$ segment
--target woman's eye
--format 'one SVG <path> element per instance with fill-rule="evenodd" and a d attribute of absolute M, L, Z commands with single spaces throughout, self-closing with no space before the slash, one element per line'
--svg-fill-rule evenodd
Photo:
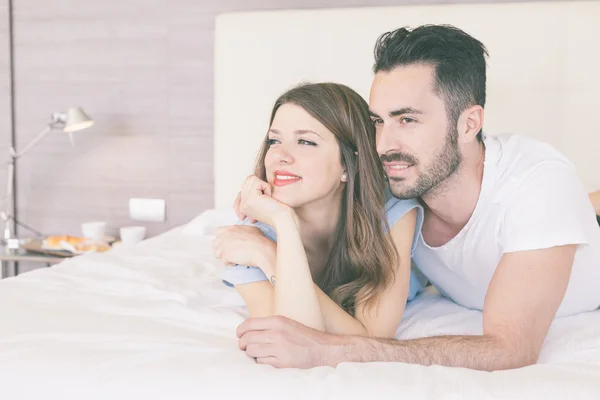
<path fill-rule="evenodd" d="M 267 138 L 267 143 L 269 146 L 272 145 L 279 143 L 280 142 L 276 139 L 273 139 L 269 138 L 268 140 Z"/>
<path fill-rule="evenodd" d="M 312 146 L 316 146 L 316 144 L 317 143 L 302 139 L 299 139 L 298 142 L 299 144 Z"/>

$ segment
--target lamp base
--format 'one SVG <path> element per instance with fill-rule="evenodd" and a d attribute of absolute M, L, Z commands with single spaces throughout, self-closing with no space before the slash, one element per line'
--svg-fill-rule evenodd
<path fill-rule="evenodd" d="M 21 248 L 21 245 L 26 241 L 16 238 L 11 238 L 9 239 L 3 239 L 2 242 L 3 246 L 7 249 L 11 249 L 16 250 Z"/>
<path fill-rule="evenodd" d="M 22 227 L 35 234 L 39 238 L 45 237 L 45 235 L 37 230 L 19 221 L 12 216 L 5 213 L 0 213 L 4 215 L 2 215 L 2 219 L 4 219 L 5 226 L 1 243 L 5 249 L 19 250 L 18 249 L 22 248 L 22 245 L 28 243 L 30 239 L 21 239 L 15 236 L 11 221 Z"/>

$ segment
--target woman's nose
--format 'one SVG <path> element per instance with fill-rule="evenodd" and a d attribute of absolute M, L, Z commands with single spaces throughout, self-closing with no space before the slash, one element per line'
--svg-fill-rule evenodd
<path fill-rule="evenodd" d="M 291 153 L 284 147 L 286 146 L 279 146 L 276 150 L 274 155 L 277 162 L 282 163 L 289 164 L 293 163 L 293 157 Z"/>

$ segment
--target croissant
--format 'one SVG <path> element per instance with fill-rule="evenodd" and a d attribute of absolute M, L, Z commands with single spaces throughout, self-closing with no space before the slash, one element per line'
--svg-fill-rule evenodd
<path fill-rule="evenodd" d="M 81 244 L 74 245 L 74 246 L 77 251 L 84 252 L 103 252 L 107 251 L 111 249 L 111 246 L 105 243 L 79 243 Z"/>
<path fill-rule="evenodd" d="M 60 247 L 61 241 L 65 241 L 73 246 L 75 246 L 83 242 L 85 238 L 66 235 L 59 236 L 51 236 L 47 237 L 44 241 L 46 246 L 53 247 Z"/>

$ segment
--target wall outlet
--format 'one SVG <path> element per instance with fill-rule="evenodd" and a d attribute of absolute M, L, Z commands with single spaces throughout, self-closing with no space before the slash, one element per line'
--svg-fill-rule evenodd
<path fill-rule="evenodd" d="M 161 222 L 165 221 L 166 207 L 166 203 L 164 199 L 140 198 L 131 198 L 129 201 L 129 214 L 131 219 L 137 221 Z"/>

